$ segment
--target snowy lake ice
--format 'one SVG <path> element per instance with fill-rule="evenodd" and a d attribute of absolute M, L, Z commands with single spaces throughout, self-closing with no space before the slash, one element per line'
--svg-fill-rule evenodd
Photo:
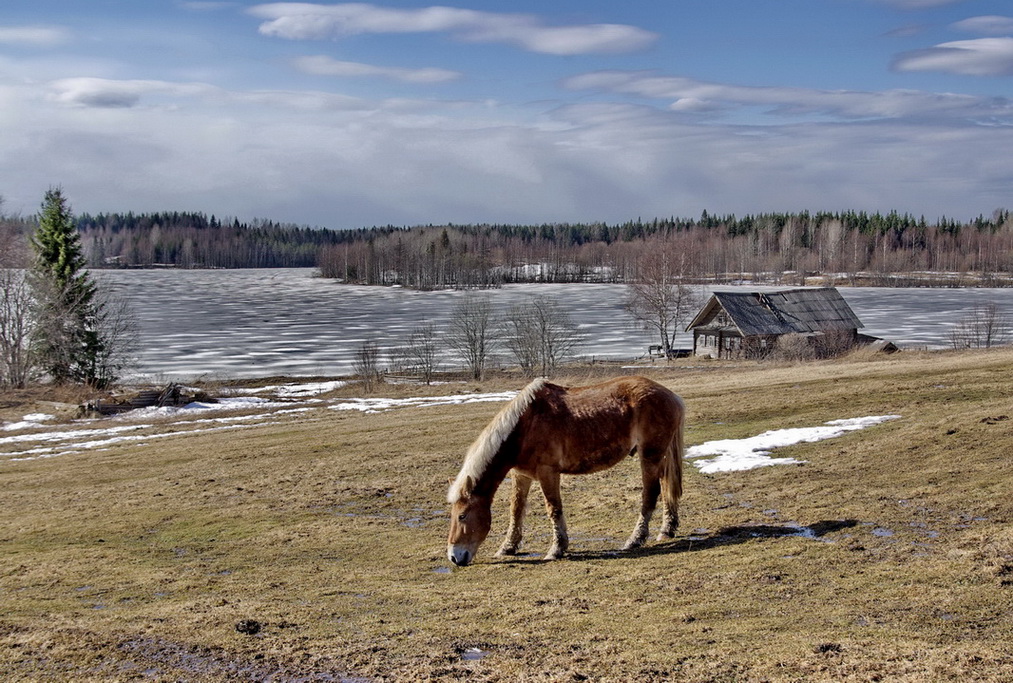
<path fill-rule="evenodd" d="M 355 352 L 365 340 L 374 340 L 383 352 L 403 345 L 414 327 L 431 323 L 438 333 L 447 327 L 454 306 L 467 293 L 458 291 L 419 292 L 405 289 L 356 286 L 321 278 L 313 269 L 179 270 L 93 270 L 94 279 L 128 302 L 139 326 L 140 340 L 135 376 L 155 380 L 182 380 L 203 377 L 329 376 L 350 374 Z M 942 348 L 948 345 L 949 331 L 974 303 L 996 302 L 1004 311 L 1013 311 L 1013 289 L 843 288 L 839 290 L 865 325 L 863 332 L 891 340 L 903 348 Z M 538 295 L 555 297 L 578 325 L 585 341 L 576 353 L 587 358 L 630 359 L 643 355 L 655 337 L 633 326 L 621 307 L 625 286 L 604 284 L 524 284 L 476 293 L 489 298 L 497 312 Z M 701 290 L 704 296 L 713 290 L 768 290 L 774 288 L 724 285 Z M 675 341 L 676 347 L 691 348 L 692 336 L 682 332 Z"/>

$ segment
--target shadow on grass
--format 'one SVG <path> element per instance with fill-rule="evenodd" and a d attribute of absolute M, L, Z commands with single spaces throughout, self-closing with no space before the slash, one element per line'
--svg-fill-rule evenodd
<path fill-rule="evenodd" d="M 662 555 L 708 550 L 718 547 L 738 544 L 761 538 L 798 537 L 819 540 L 828 534 L 857 526 L 860 523 L 856 520 L 825 520 L 806 526 L 791 524 L 775 525 L 771 524 L 743 525 L 725 527 L 707 535 L 695 534 L 665 542 L 650 544 L 632 551 L 610 550 L 572 550 L 567 551 L 565 559 L 571 561 L 599 560 Z M 529 562 L 534 558 L 520 556 L 515 559 L 506 559 L 505 562 Z"/>

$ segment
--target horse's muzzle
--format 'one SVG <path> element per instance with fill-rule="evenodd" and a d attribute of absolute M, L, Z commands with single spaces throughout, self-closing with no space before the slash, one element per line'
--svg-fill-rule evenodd
<path fill-rule="evenodd" d="M 470 562 L 472 558 L 471 553 L 465 550 L 452 547 L 448 549 L 448 557 L 455 566 L 467 566 Z"/>

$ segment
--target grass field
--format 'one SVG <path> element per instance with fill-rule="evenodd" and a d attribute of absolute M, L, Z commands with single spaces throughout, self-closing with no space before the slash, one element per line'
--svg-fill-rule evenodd
<path fill-rule="evenodd" d="M 542 562 L 550 532 L 535 494 L 524 555 L 506 560 L 491 558 L 505 525 L 506 495 L 496 498 L 493 532 L 473 566 L 451 569 L 445 557 L 447 479 L 455 475 L 467 446 L 502 403 L 403 408 L 375 413 L 331 410 L 326 402 L 238 429 L 201 431 L 170 422 L 148 426 L 136 439 L 47 458 L 16 460 L 0 454 L 0 664 L 6 680 L 539 681 L 840 681 L 1012 680 L 1013 663 L 1013 350 L 984 353 L 913 353 L 786 367 L 720 364 L 645 371 L 684 397 L 689 413 L 687 443 L 752 436 L 770 429 L 813 426 L 838 418 L 896 414 L 902 418 L 831 440 L 779 450 L 805 464 L 705 475 L 689 463 L 678 538 L 627 554 L 615 552 L 634 525 L 639 497 L 639 467 L 630 460 L 605 473 L 563 480 L 572 551 L 563 561 Z M 500 379 L 486 384 L 445 385 L 429 393 L 519 389 L 523 380 Z M 578 371 L 569 384 L 590 381 Z"/>

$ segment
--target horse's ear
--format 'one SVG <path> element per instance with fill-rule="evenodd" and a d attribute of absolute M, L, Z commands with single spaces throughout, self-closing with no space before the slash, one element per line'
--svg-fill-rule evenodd
<path fill-rule="evenodd" d="M 468 474 L 464 479 L 462 483 L 461 490 L 462 497 L 469 497 L 473 491 L 475 486 L 475 481 L 473 477 Z"/>

